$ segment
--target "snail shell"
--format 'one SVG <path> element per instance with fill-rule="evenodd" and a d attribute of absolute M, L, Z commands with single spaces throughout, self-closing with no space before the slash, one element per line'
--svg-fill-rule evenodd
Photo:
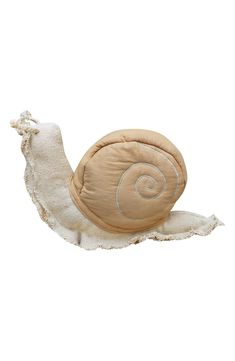
<path fill-rule="evenodd" d="M 133 129 L 116 131 L 107 135 L 94 144 L 85 154 L 71 178 L 70 187 L 71 198 L 75 204 L 86 217 L 99 227 L 109 232 L 130 233 L 146 230 L 164 222 L 173 206 L 184 190 L 187 179 L 187 175 L 183 157 L 179 151 L 166 137 L 153 131 Z"/>

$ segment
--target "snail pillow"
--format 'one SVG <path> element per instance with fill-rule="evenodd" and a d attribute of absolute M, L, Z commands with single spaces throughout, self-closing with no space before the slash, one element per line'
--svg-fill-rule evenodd
<path fill-rule="evenodd" d="M 205 217 L 191 212 L 181 211 L 171 211 L 175 203 L 184 190 L 187 180 L 187 173 L 183 157 L 175 145 L 164 136 L 154 131 L 139 129 L 131 129 L 114 131 L 97 141 L 84 155 L 74 173 L 65 155 L 60 128 L 52 123 L 40 123 L 32 117 L 28 111 L 22 113 L 19 120 L 11 122 L 11 126 L 22 136 L 22 150 L 26 160 L 25 181 L 28 192 L 36 206 L 41 219 L 63 238 L 86 249 L 107 248 L 119 248 L 140 242 L 146 239 L 163 240 L 170 240 L 187 238 L 195 234 L 203 236 L 208 234 L 217 226 L 223 224 L 215 216 Z"/>

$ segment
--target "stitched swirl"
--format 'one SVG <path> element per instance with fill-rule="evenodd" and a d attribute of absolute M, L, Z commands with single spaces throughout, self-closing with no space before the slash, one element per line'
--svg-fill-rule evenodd
<path fill-rule="evenodd" d="M 178 170 L 172 161 L 162 152 L 155 148 L 142 145 L 144 151 L 151 152 L 154 154 L 154 162 L 153 164 L 146 162 L 138 162 L 131 165 L 125 170 L 121 176 L 117 187 L 116 196 L 116 205 L 120 212 L 126 217 L 132 219 L 142 219 L 150 217 L 154 214 L 159 206 L 167 202 L 173 201 L 178 188 L 179 180 Z M 135 207 L 129 207 L 129 203 L 133 205 L 133 201 L 135 203 Z"/>

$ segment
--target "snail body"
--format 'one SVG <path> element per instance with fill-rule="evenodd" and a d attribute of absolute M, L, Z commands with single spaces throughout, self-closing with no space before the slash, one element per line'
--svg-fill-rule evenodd
<path fill-rule="evenodd" d="M 86 249 L 107 248 L 119 248 L 148 239 L 165 240 L 188 238 L 194 234 L 207 235 L 217 226 L 222 224 L 215 216 L 205 217 L 194 213 L 183 211 L 170 211 L 184 190 L 187 179 L 186 169 L 182 155 L 179 151 L 167 138 L 156 132 L 145 130 L 124 130 L 113 132 L 102 138 L 89 149 L 79 163 L 74 173 L 64 153 L 62 137 L 59 127 L 53 123 L 40 123 L 33 118 L 29 112 L 24 112 L 18 121 L 10 123 L 23 138 L 21 148 L 26 159 L 25 181 L 28 192 L 36 206 L 41 219 L 63 238 Z"/>

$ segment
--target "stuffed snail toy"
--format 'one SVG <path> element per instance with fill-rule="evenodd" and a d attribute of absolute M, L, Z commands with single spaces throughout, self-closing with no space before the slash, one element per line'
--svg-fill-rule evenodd
<path fill-rule="evenodd" d="M 22 136 L 22 151 L 26 159 L 25 181 L 27 189 L 36 207 L 41 218 L 56 232 L 62 237 L 72 243 L 87 249 L 106 248 L 119 248 L 140 242 L 146 239 L 163 240 L 183 239 L 195 235 L 207 235 L 217 226 L 222 224 L 215 216 L 205 217 L 194 213 L 182 211 L 170 211 L 184 190 L 187 179 L 186 167 L 182 156 L 178 149 L 164 136 L 153 131 L 137 129 L 121 130 L 110 133 L 99 140 L 86 152 L 74 173 L 65 155 L 61 134 L 59 127 L 52 123 L 40 123 L 32 117 L 28 111 L 22 113 L 19 120 L 11 122 L 11 126 Z"/>

